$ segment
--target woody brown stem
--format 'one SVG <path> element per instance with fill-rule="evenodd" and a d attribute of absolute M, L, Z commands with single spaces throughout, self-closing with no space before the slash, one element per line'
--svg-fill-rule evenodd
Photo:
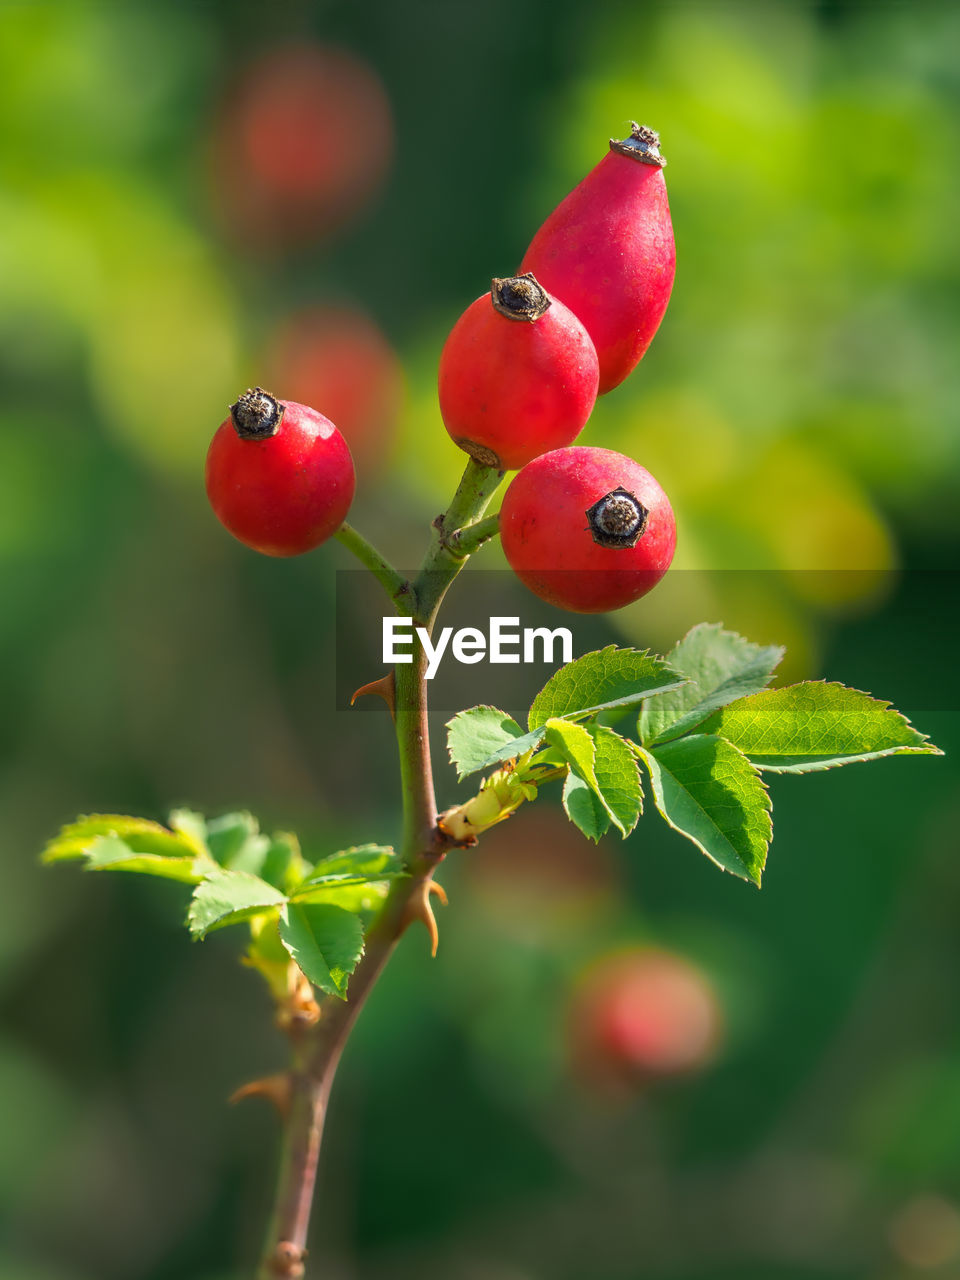
<path fill-rule="evenodd" d="M 420 919 L 427 925 L 435 951 L 435 924 L 430 906 L 431 878 L 448 850 L 459 842 L 439 830 L 430 752 L 425 653 L 417 642 L 411 664 L 397 664 L 394 675 L 394 716 L 400 768 L 403 815 L 402 855 L 409 875 L 394 882 L 382 908 L 366 933 L 364 955 L 349 982 L 346 999 L 327 997 L 320 1005 L 320 1017 L 313 1025 L 295 1024 L 290 1027 L 293 1058 L 276 1200 L 258 1280 L 298 1280 L 306 1275 L 307 1236 L 325 1118 L 335 1073 L 354 1023 L 401 936 L 412 921 Z M 471 460 L 448 511 L 436 522 L 435 533 L 415 583 L 403 592 L 418 623 L 430 630 L 445 593 L 463 565 L 466 557 L 453 554 L 445 543 L 451 532 L 479 520 L 503 475 Z"/>

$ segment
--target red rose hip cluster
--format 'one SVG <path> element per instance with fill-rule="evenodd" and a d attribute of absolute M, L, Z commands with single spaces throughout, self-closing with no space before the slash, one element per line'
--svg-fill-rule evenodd
<path fill-rule="evenodd" d="M 611 142 L 609 153 L 561 203 L 535 235 L 516 278 L 493 281 L 491 293 L 476 300 L 454 326 L 440 359 L 439 398 L 444 425 L 456 443 L 480 462 L 503 469 L 522 468 L 509 487 L 501 511 L 501 541 L 510 566 L 532 591 L 558 607 L 586 613 L 617 609 L 645 595 L 667 571 L 675 548 L 675 523 L 669 501 L 655 479 L 636 462 L 611 450 L 571 446 L 588 419 L 597 396 L 618 386 L 644 355 L 666 310 L 674 278 L 675 250 L 657 134 L 635 124 L 629 139 Z"/>
<path fill-rule="evenodd" d="M 657 133 L 635 124 L 628 139 L 610 142 L 610 151 L 558 206 L 535 235 L 515 276 L 493 279 L 490 292 L 473 301 L 454 326 L 440 356 L 438 387 L 441 416 L 453 441 L 483 467 L 518 471 L 505 495 L 499 524 L 504 552 L 515 573 L 538 596 L 559 607 L 582 612 L 615 610 L 645 595 L 667 571 L 675 548 L 675 523 L 670 503 L 654 477 L 635 461 L 611 450 L 573 446 L 600 395 L 619 385 L 644 355 L 665 312 L 674 279 L 675 250 Z M 206 480 L 210 502 L 225 528 L 253 549 L 274 556 L 293 556 L 319 545 L 342 529 L 356 485 L 350 452 L 335 425 L 309 406 L 278 399 L 258 387 L 241 396 L 215 435 L 207 457 Z"/>

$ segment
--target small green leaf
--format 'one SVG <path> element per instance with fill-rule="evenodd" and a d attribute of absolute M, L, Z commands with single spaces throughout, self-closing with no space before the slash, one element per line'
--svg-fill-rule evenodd
<path fill-rule="evenodd" d="M 611 823 L 610 814 L 594 790 L 581 778 L 571 770 L 565 780 L 563 792 L 563 804 L 568 817 L 587 838 L 597 842 L 609 828 Z"/>
<path fill-rule="evenodd" d="M 334 905 L 361 916 L 377 911 L 382 905 L 389 892 L 390 883 L 387 879 L 353 884 L 325 883 L 305 887 L 290 899 L 296 903 L 327 904 Z"/>
<path fill-rule="evenodd" d="M 746 757 L 726 740 L 712 735 L 692 735 L 648 749 L 636 748 L 649 770 L 656 806 L 667 823 L 698 846 L 719 867 L 759 885 L 772 832 L 769 797 L 761 777 Z"/>
<path fill-rule="evenodd" d="M 260 833 L 257 819 L 247 812 L 238 812 L 211 819 L 207 824 L 206 843 L 214 860 L 226 869 L 246 872 L 251 875 L 259 876 L 270 845 L 269 839 Z"/>
<path fill-rule="evenodd" d="M 392 848 L 376 845 L 366 845 L 342 851 L 318 862 L 291 894 L 292 898 L 299 899 L 316 887 L 329 887 L 353 885 L 399 878 L 406 873 L 402 860 Z"/>
<path fill-rule="evenodd" d="M 524 734 L 521 726 L 505 713 L 493 707 L 484 705 L 462 711 L 447 723 L 447 742 L 450 759 L 457 769 L 459 780 L 480 769 L 486 767 L 491 755 Z"/>
<path fill-rule="evenodd" d="M 625 837 L 635 826 L 642 808 L 642 791 L 633 745 L 605 726 L 591 725 L 589 729 L 568 720 L 550 719 L 546 726 L 546 738 L 551 748 L 544 758 L 569 764 L 571 771 L 590 789 L 597 803 L 592 817 L 578 787 L 567 779 L 564 791 L 564 801 L 569 817 L 593 839 L 595 828 L 602 835 L 612 821 Z M 605 816 L 606 822 L 595 816 L 600 810 Z"/>
<path fill-rule="evenodd" d="M 134 852 L 126 842 L 113 835 L 95 837 L 86 850 L 85 870 L 115 870 L 146 874 L 186 883 L 199 884 L 203 879 L 210 864 L 208 859 L 191 854 L 183 856 L 166 856 Z"/>
<path fill-rule="evenodd" d="M 366 879 L 381 879 L 384 873 L 391 874 L 402 872 L 403 866 L 402 861 L 392 847 L 373 844 L 351 847 L 319 860 L 311 870 L 307 878 L 311 880 L 345 875 Z"/>
<path fill-rule="evenodd" d="M 595 790 L 598 790 L 594 767 L 595 749 L 594 740 L 585 728 L 571 721 L 555 718 L 551 718 L 545 724 L 545 736 L 548 744 L 577 774 Z"/>
<path fill-rule="evenodd" d="M 719 734 L 733 743 L 760 768 L 772 772 L 801 773 L 896 755 L 941 755 L 941 751 L 910 725 L 909 721 L 887 703 L 841 684 L 813 681 L 756 693 L 731 704 L 711 718 L 704 728 Z"/>
<path fill-rule="evenodd" d="M 196 889 L 188 910 L 187 923 L 193 938 L 202 938 L 211 930 L 243 921 L 268 909 L 286 903 L 285 895 L 258 877 L 239 871 L 216 870 L 210 873 Z"/>
<path fill-rule="evenodd" d="M 56 837 L 48 843 L 41 855 L 42 861 L 49 863 L 88 856 L 91 845 L 101 837 L 112 836 L 120 838 L 132 853 L 152 854 L 161 857 L 173 857 L 196 856 L 197 850 L 193 841 L 150 820 L 122 815 L 92 815 L 79 818 L 75 823 L 65 825 Z"/>
<path fill-rule="evenodd" d="M 642 789 L 636 755 L 632 744 L 608 727 L 593 724 L 589 731 L 595 743 L 594 769 L 600 795 L 607 813 L 625 838 L 634 828 L 642 812 Z"/>
<path fill-rule="evenodd" d="M 516 758 L 536 749 L 544 739 L 544 727 L 511 740 L 494 751 L 473 772 L 489 770 L 502 764 L 506 761 Z"/>
<path fill-rule="evenodd" d="M 361 922 L 357 916 L 337 906 L 296 904 L 290 903 L 281 911 L 279 929 L 281 940 L 292 958 L 310 982 L 326 993 L 344 998 L 348 980 L 363 953 L 363 931 Z"/>
<path fill-rule="evenodd" d="M 689 683 L 676 690 L 644 702 L 641 708 L 638 725 L 640 740 L 648 744 L 675 738 L 689 732 L 720 707 L 764 688 L 785 653 L 782 647 L 753 644 L 737 634 L 723 629 L 720 624 L 699 624 L 691 629 L 666 657 L 665 661 L 675 670 L 688 678 Z"/>
<path fill-rule="evenodd" d="M 298 838 L 292 833 L 274 833 L 270 839 L 259 870 L 260 877 L 278 889 L 288 893 L 301 881 L 309 866 L 302 857 Z"/>
<path fill-rule="evenodd" d="M 612 708 L 632 705 L 644 699 L 679 687 L 685 680 L 668 668 L 664 661 L 653 656 L 649 652 L 611 646 L 589 653 L 559 669 L 535 698 L 528 716 L 528 728 L 533 731 L 555 717 L 579 718 Z"/>

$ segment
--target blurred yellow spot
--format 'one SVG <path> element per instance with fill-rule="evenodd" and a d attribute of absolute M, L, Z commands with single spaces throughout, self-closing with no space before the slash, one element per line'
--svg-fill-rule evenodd
<path fill-rule="evenodd" d="M 747 442 L 702 396 L 691 390 L 677 388 L 649 393 L 635 400 L 627 395 L 599 400 L 592 419 L 578 443 L 614 449 L 638 461 L 652 473 L 665 488 L 673 505 L 698 502 L 714 495 L 721 487 L 734 482 L 744 465 L 743 456 Z"/>
<path fill-rule="evenodd" d="M 791 574 L 791 585 L 798 597 L 824 609 L 874 603 L 884 593 L 897 562 L 893 540 L 884 522 L 861 488 L 822 453 L 787 438 L 774 444 L 740 483 L 738 493 L 731 495 L 739 521 L 754 529 L 756 538 L 769 546 L 775 565 Z"/>
<path fill-rule="evenodd" d="M 914 1197 L 903 1206 L 890 1222 L 888 1234 L 891 1246 L 899 1258 L 909 1266 L 921 1269 L 940 1268 L 960 1257 L 960 1211 L 953 1203 L 938 1195 L 926 1194 Z"/>

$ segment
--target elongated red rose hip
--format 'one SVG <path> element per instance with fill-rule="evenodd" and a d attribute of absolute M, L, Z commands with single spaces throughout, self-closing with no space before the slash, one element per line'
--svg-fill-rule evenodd
<path fill-rule="evenodd" d="M 440 409 L 447 430 L 457 445 L 483 464 L 504 470 L 520 468 L 538 455 L 573 441 L 583 428 L 595 404 L 598 384 L 598 360 L 592 341 L 578 318 L 562 303 L 551 297 L 532 275 L 493 280 L 491 292 L 478 298 L 461 316 L 448 337 L 440 359 L 438 385 Z"/>
<path fill-rule="evenodd" d="M 512 481 L 504 497 L 500 515 L 500 530 L 503 549 L 511 568 L 531 591 L 553 605 L 576 612 L 592 613 L 618 609 L 648 593 L 667 571 L 674 553 L 676 537 L 675 521 L 668 498 L 652 474 L 633 460 L 609 449 L 576 446 L 547 452 L 524 467 Z"/>
<path fill-rule="evenodd" d="M 519 270 L 533 272 L 547 290 L 566 304 L 584 324 L 596 347 L 600 368 L 599 393 L 604 394 L 623 381 L 644 355 L 662 319 L 670 297 L 675 273 L 675 246 L 657 133 L 635 123 L 630 137 L 622 141 L 610 140 L 610 151 L 550 215 L 533 238 Z"/>

